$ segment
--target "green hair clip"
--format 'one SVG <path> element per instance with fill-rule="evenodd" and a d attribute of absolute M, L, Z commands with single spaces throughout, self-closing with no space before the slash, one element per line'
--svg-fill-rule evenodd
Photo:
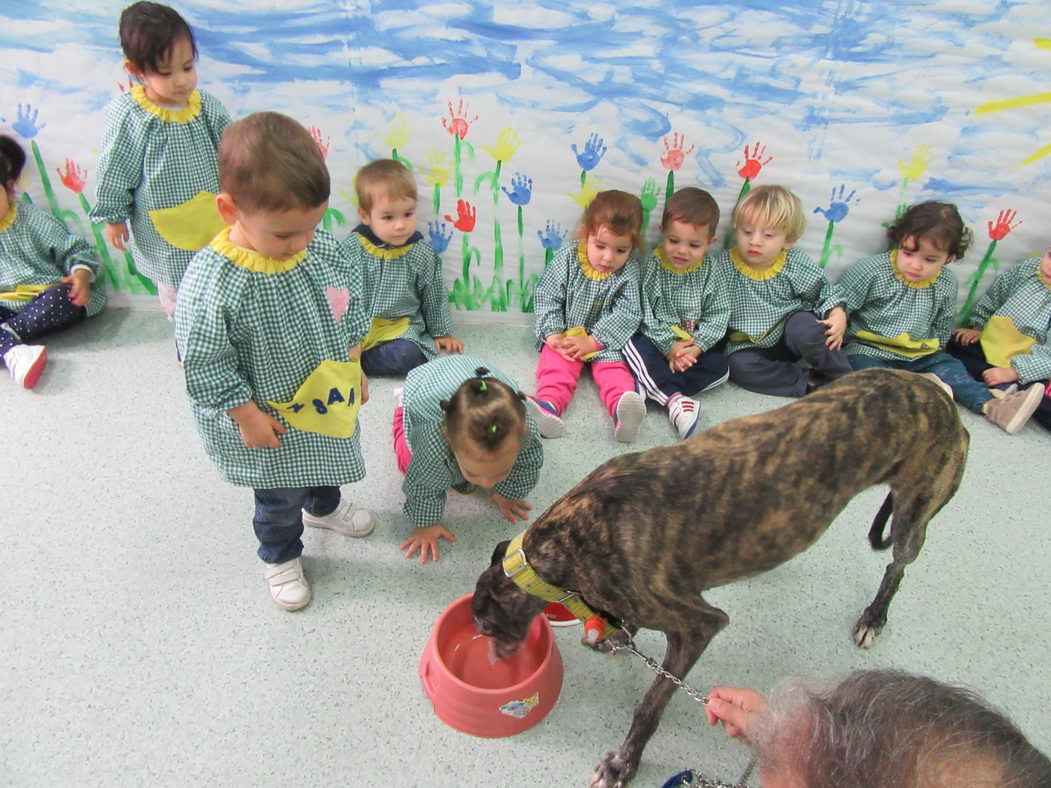
<path fill-rule="evenodd" d="M 485 381 L 481 379 L 480 383 L 479 392 L 486 392 L 487 390 L 487 385 Z"/>
<path fill-rule="evenodd" d="M 496 433 L 499 429 L 499 425 L 495 424 L 491 424 L 489 428 L 492 433 Z"/>

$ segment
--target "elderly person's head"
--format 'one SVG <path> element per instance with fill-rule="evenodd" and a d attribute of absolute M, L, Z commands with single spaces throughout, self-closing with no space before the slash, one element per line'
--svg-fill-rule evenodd
<path fill-rule="evenodd" d="M 736 720 L 740 725 L 732 726 L 717 712 L 732 735 L 735 730 L 750 742 L 757 757 L 762 788 L 974 788 L 981 786 L 1051 788 L 1051 761 L 1030 744 L 1016 726 L 971 691 L 895 670 L 856 671 L 838 683 L 816 684 L 793 680 L 782 682 L 771 694 L 766 706 Z M 713 691 L 713 697 L 728 697 L 725 693 Z"/>

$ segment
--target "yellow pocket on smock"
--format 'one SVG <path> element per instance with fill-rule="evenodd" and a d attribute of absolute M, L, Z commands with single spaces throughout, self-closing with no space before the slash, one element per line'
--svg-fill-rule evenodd
<path fill-rule="evenodd" d="M 373 318 L 371 322 L 371 328 L 362 340 L 360 344 L 362 352 L 399 337 L 407 330 L 409 323 L 409 317 L 404 317 L 394 321 L 382 318 Z"/>
<path fill-rule="evenodd" d="M 177 206 L 149 211 L 149 217 L 156 231 L 169 245 L 183 250 L 196 252 L 203 248 L 227 225 L 221 218 L 215 204 L 216 195 L 210 192 L 200 191 L 191 199 Z"/>
<path fill-rule="evenodd" d="M 1011 358 L 1017 355 L 1031 353 L 1031 348 L 1037 343 L 1035 339 L 1019 331 L 1013 319 L 1002 315 L 993 315 L 986 323 L 981 333 L 980 342 L 982 350 L 988 363 L 1000 368 L 1011 368 Z"/>
<path fill-rule="evenodd" d="M 577 326 L 567 330 L 563 334 L 563 336 L 570 336 L 574 337 L 587 338 L 589 335 L 586 329 L 582 326 Z M 584 356 L 584 360 L 588 360 L 597 355 L 600 351 L 594 351 Z"/>
<path fill-rule="evenodd" d="M 30 302 L 57 283 L 49 284 L 23 284 L 17 285 L 13 291 L 0 292 L 0 300 L 16 302 Z"/>
<path fill-rule="evenodd" d="M 335 438 L 348 438 L 354 435 L 361 396 L 361 370 L 359 362 L 352 360 L 344 362 L 325 360 L 308 377 L 299 388 L 291 401 L 286 403 L 267 401 L 294 428 Z"/>

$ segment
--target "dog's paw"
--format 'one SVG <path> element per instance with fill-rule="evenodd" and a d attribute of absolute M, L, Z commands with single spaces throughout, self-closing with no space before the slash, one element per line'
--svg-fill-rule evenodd
<path fill-rule="evenodd" d="M 600 763 L 595 768 L 595 772 L 589 784 L 589 788 L 623 788 L 631 777 L 633 770 L 632 765 L 625 761 L 618 751 L 610 751 Z"/>
<path fill-rule="evenodd" d="M 876 638 L 882 630 L 885 621 L 879 621 L 867 609 L 859 619 L 855 626 L 853 635 L 855 644 L 861 648 L 867 649 L 871 647 Z"/>

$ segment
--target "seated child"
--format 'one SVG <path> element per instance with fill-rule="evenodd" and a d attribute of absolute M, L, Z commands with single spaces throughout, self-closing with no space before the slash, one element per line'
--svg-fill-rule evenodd
<path fill-rule="evenodd" d="M 842 273 L 838 285 L 851 320 L 845 347 L 852 368 L 886 367 L 930 374 L 949 386 L 956 400 L 1013 435 L 1023 426 L 1040 401 L 1042 386 L 1035 391 L 1018 392 L 997 400 L 987 387 L 971 378 L 961 362 L 944 351 L 950 337 L 958 293 L 958 280 L 945 266 L 965 253 L 971 236 L 954 205 L 931 201 L 911 206 L 887 231 L 894 250 L 861 260 Z"/>
<path fill-rule="evenodd" d="M 320 150 L 306 128 L 282 114 L 267 112 L 250 115 L 226 128 L 220 148 L 218 211 L 231 224 L 191 260 L 178 295 L 176 329 L 192 411 L 205 448 L 226 482 L 255 489 L 254 526 L 267 584 L 276 605 L 293 611 L 308 605 L 312 594 L 301 563 L 303 523 L 359 538 L 373 530 L 373 516 L 342 497 L 339 485 L 360 480 L 365 474 L 356 419 L 357 409 L 367 398 L 367 378 L 360 374 L 359 343 L 369 327 L 362 300 L 359 269 L 349 264 L 333 236 L 316 228 L 327 208 L 331 182 Z"/>
<path fill-rule="evenodd" d="M 840 298 L 820 268 L 806 254 L 793 247 L 805 229 L 805 218 L 799 198 L 782 186 L 766 185 L 751 189 L 734 209 L 733 218 L 736 246 L 718 257 L 719 264 L 729 267 L 731 279 L 729 333 L 724 350 L 728 358 L 730 379 L 741 387 L 762 394 L 799 397 L 852 371 L 841 346 L 847 320 Z M 809 366 L 809 370 L 798 365 L 800 359 Z"/>
<path fill-rule="evenodd" d="M 963 364 L 971 376 L 991 387 L 1011 390 L 1024 385 L 1029 393 L 1035 388 L 1043 391 L 1031 418 L 1047 429 L 1051 429 L 1051 248 L 1040 258 L 1034 257 L 1022 261 L 1000 275 L 976 303 L 968 321 L 968 327 L 956 330 L 947 350 Z"/>
<path fill-rule="evenodd" d="M 119 35 L 126 69 L 138 84 L 114 98 L 108 108 L 96 178 L 96 201 L 90 212 L 91 221 L 106 224 L 104 234 L 111 244 L 122 251 L 129 239 L 128 221 L 134 243 L 131 250 L 137 269 L 156 283 L 160 302 L 169 320 L 173 320 L 179 283 L 194 253 L 206 245 L 224 225 L 216 210 L 218 145 L 229 118 L 224 106 L 210 94 L 196 89 L 198 51 L 193 31 L 179 13 L 166 5 L 145 0 L 128 5 L 120 14 Z"/>
<path fill-rule="evenodd" d="M 35 386 L 46 365 L 47 349 L 44 345 L 23 343 L 50 331 L 70 327 L 99 312 L 105 303 L 105 293 L 102 287 L 92 287 L 99 266 L 95 250 L 82 238 L 70 234 L 53 215 L 26 202 L 16 203 L 15 187 L 26 161 L 25 152 L 10 136 L 0 136 L 0 357 L 16 384 L 30 390 Z"/>
<path fill-rule="evenodd" d="M 343 243 L 346 253 L 361 271 L 371 329 L 363 342 L 362 367 L 367 375 L 404 376 L 409 370 L 436 357 L 436 351 L 463 352 L 464 343 L 451 335 L 453 326 L 440 258 L 417 230 L 416 185 L 411 172 L 401 163 L 386 158 L 368 163 L 357 172 L 355 185 L 361 222 Z"/>
<path fill-rule="evenodd" d="M 719 207 L 709 193 L 693 186 L 676 191 L 667 202 L 661 222 L 663 243 L 648 256 L 643 273 L 641 330 L 624 347 L 624 356 L 647 396 L 668 409 L 669 419 L 682 439 L 689 438 L 698 423 L 698 403 L 690 397 L 725 382 L 729 376 L 726 356 L 713 348 L 725 336 L 729 315 L 729 272 L 725 266 L 717 266 L 706 254 L 719 222 Z"/>
<path fill-rule="evenodd" d="M 399 470 L 406 474 L 403 486 L 406 516 L 415 529 L 411 537 L 400 545 L 409 559 L 419 550 L 421 563 L 439 559 L 439 540 L 456 541 L 452 533 L 441 523 L 448 487 L 465 494 L 482 487 L 510 522 L 527 519 L 531 506 L 523 499 L 536 485 L 544 456 L 538 428 L 525 406 L 525 398 L 514 381 L 498 371 L 487 369 L 484 361 L 470 356 L 455 355 L 438 358 L 409 372 L 403 389 L 397 390 L 393 426 L 394 446 Z"/>
<path fill-rule="evenodd" d="M 638 328 L 641 317 L 637 261 L 632 252 L 641 245 L 642 206 L 638 198 L 623 191 L 611 190 L 598 193 L 583 214 L 579 238 L 562 246 L 545 269 L 535 289 L 535 332 L 540 358 L 536 369 L 537 393 L 531 400 L 543 437 L 560 437 L 564 428 L 561 417 L 572 398 L 585 362 L 589 363 L 603 403 L 613 418 L 615 438 L 623 443 L 636 440 L 645 412 L 645 399 L 636 391 L 634 378 L 623 359 L 622 349 Z"/>

